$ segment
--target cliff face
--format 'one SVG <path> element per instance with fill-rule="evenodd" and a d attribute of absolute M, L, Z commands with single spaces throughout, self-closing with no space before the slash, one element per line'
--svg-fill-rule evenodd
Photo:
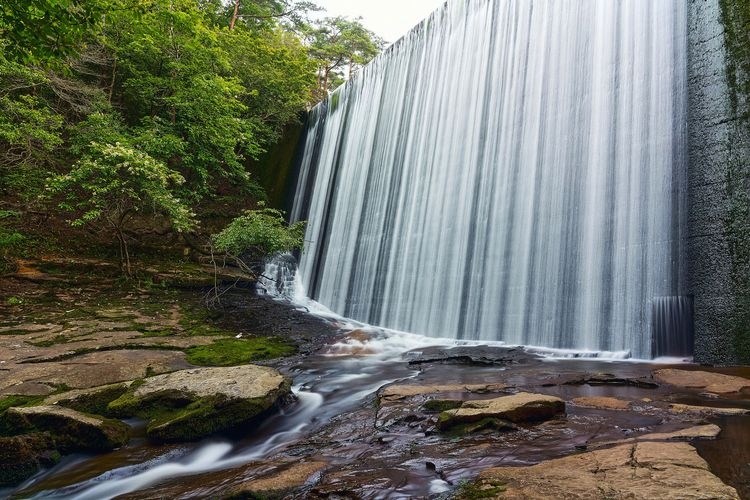
<path fill-rule="evenodd" d="M 723 364 L 750 363 L 750 0 L 689 0 L 689 53 L 688 76 L 689 121 L 688 126 L 689 157 L 687 271 L 688 290 L 695 298 L 696 345 L 695 356 L 698 362 Z"/>

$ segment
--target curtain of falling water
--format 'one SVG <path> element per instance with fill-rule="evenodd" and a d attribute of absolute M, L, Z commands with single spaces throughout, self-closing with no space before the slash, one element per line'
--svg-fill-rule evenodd
<path fill-rule="evenodd" d="M 502 341 L 527 345 L 612 351 L 629 350 L 636 356 L 650 356 L 652 298 L 679 293 L 680 243 L 683 213 L 686 58 L 686 2 L 682 0 L 452 0 L 310 113 L 293 218 L 310 220 L 300 270 L 306 294 L 340 314 L 385 327 L 439 337 Z"/>

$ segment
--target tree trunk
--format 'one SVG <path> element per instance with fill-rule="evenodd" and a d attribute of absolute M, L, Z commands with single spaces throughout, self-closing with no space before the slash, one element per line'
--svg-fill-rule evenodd
<path fill-rule="evenodd" d="M 117 61 L 117 58 L 115 57 L 112 70 L 112 74 L 109 92 L 108 99 L 108 101 L 111 105 L 115 85 L 116 81 Z"/>
<path fill-rule="evenodd" d="M 233 30 L 239 15 L 240 0 L 235 0 L 234 9 L 229 28 L 231 30 Z"/>

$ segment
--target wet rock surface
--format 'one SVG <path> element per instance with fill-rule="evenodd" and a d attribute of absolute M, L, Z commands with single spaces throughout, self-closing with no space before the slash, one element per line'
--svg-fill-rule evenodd
<path fill-rule="evenodd" d="M 494 419 L 514 423 L 539 422 L 553 418 L 565 413 L 565 402 L 558 397 L 521 392 L 517 394 L 491 399 L 467 401 L 462 403 L 459 408 L 447 410 L 441 413 L 438 422 L 438 427 L 443 430 L 448 430 L 458 425 L 475 423 L 487 419 Z"/>
<path fill-rule="evenodd" d="M 739 495 L 735 489 L 725 484 L 711 472 L 708 464 L 701 458 L 693 447 L 686 443 L 670 443 L 645 442 L 616 446 L 611 448 L 553 460 L 529 467 L 513 467 L 493 468 L 482 472 L 472 491 L 483 494 L 483 498 L 544 499 L 580 499 L 591 498 L 624 499 L 632 498 L 653 499 L 740 499 Z M 470 498 L 470 494 L 464 494 L 464 498 Z"/>
<path fill-rule="evenodd" d="M 98 416 L 86 414 L 67 408 L 55 406 L 33 406 L 31 407 L 11 408 L 6 411 L 2 417 L 4 426 L 16 434 L 39 432 L 48 433 L 54 437 L 56 448 L 64 452 L 79 451 L 108 451 L 122 446 L 128 442 L 129 436 L 129 427 L 120 421 L 102 418 Z"/>
<path fill-rule="evenodd" d="M 678 385 L 654 375 L 663 370 L 695 371 L 694 366 L 664 366 L 615 361 L 548 359 L 513 347 L 460 345 L 455 347 L 416 345 L 407 353 L 409 342 L 396 338 L 394 349 L 377 329 L 340 329 L 345 325 L 309 316 L 305 311 L 237 290 L 222 296 L 222 318 L 195 317 L 185 291 L 170 298 L 141 292 L 91 307 L 81 293 L 57 281 L 39 280 L 40 297 L 54 288 L 54 304 L 39 307 L 45 313 L 33 317 L 25 308 L 0 304 L 0 310 L 16 315 L 0 324 L 0 393 L 36 395 L 33 403 L 71 408 L 86 413 L 127 416 L 139 414 L 149 422 L 127 446 L 92 458 L 75 455 L 36 477 L 23 491 L 0 489 L 0 496 L 86 492 L 93 497 L 155 498 L 236 497 L 331 498 L 439 498 L 462 493 L 462 485 L 488 470 L 511 468 L 518 471 L 594 453 L 609 453 L 615 473 L 634 474 L 646 494 L 666 498 L 677 489 L 657 474 L 661 467 L 682 475 L 682 466 L 661 459 L 662 452 L 696 466 L 700 487 L 715 495 L 732 494 L 718 483 L 735 487 L 740 495 L 750 496 L 749 417 L 741 414 L 750 407 L 747 391 L 719 393 L 692 384 Z M 218 433 L 223 415 L 245 417 L 257 408 L 217 412 L 238 395 L 251 395 L 231 376 L 201 377 L 169 372 L 191 370 L 183 347 L 191 341 L 212 343 L 215 337 L 274 335 L 288 339 L 299 348 L 299 355 L 262 361 L 295 381 L 296 400 L 273 407 L 228 433 Z M 563 401 L 567 412 L 546 420 L 511 422 L 499 417 L 461 434 L 443 432 L 437 427 L 441 413 L 492 405 L 488 402 L 521 393 Z M 15 449 L 26 475 L 57 460 L 53 438 L 42 431 L 11 439 L 0 438 L 0 448 Z M 141 347 L 82 352 L 76 346 L 118 335 L 142 341 Z M 178 420 L 184 430 L 197 428 L 191 422 L 212 422 L 197 435 L 159 436 L 158 424 Z M 577 498 L 576 474 L 569 474 L 549 498 Z M 149 385 L 158 396 L 159 416 L 141 412 Z M 644 459 L 645 467 L 620 463 L 620 447 Z M 725 375 L 748 380 L 750 371 L 722 370 Z M 612 479 L 612 498 L 629 490 Z M 180 442 L 208 433 L 213 437 L 193 444 Z M 84 311 L 84 317 L 69 317 L 72 310 Z M 183 389 L 190 387 L 201 393 L 188 395 Z M 31 367 L 42 371 L 16 375 Z M 695 459 L 699 454 L 709 469 Z"/>
<path fill-rule="evenodd" d="M 701 389 L 708 393 L 723 394 L 737 393 L 750 388 L 750 380 L 740 377 L 703 371 L 694 371 L 678 369 L 662 369 L 654 372 L 654 378 L 664 383 L 676 386 L 693 389 Z"/>
<path fill-rule="evenodd" d="M 487 366 L 510 365 L 533 362 L 539 360 L 538 356 L 518 348 L 495 347 L 489 346 L 461 346 L 450 348 L 427 348 L 415 354 L 409 361 L 410 366 L 416 366 L 428 364 L 450 364 Z"/>
<path fill-rule="evenodd" d="M 30 477 L 44 467 L 52 466 L 61 458 L 55 447 L 55 443 L 49 435 L 40 433 L 8 437 L 0 437 L 0 487 L 14 485 Z"/>
<path fill-rule="evenodd" d="M 185 370 L 149 378 L 137 384 L 132 384 L 126 393 L 108 404 L 107 409 L 110 414 L 126 417 L 137 416 L 148 420 L 146 434 L 151 439 L 163 442 L 175 442 L 195 440 L 249 422 L 275 406 L 290 393 L 291 380 L 270 367 L 246 365 L 232 368 L 209 368 Z"/>

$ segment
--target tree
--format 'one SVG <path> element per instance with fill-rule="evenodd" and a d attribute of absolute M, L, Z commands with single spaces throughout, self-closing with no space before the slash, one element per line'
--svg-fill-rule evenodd
<path fill-rule="evenodd" d="M 232 221 L 225 229 L 213 237 L 213 243 L 217 249 L 228 254 L 247 272 L 253 273 L 266 256 L 303 248 L 305 222 L 299 222 L 289 225 L 286 221 L 282 212 L 278 210 L 262 207 L 258 209 L 247 211 L 241 216 Z"/>
<path fill-rule="evenodd" d="M 107 145 L 94 143 L 91 147 L 91 152 L 75 164 L 70 172 L 51 178 L 48 183 L 49 197 L 62 196 L 62 201 L 57 205 L 60 209 L 75 213 L 75 218 L 70 222 L 74 226 L 90 225 L 100 229 L 102 223 L 112 231 L 119 245 L 121 268 L 131 277 L 132 271 L 128 241 L 125 230 L 135 214 L 148 212 L 166 217 L 178 232 L 186 231 L 194 227 L 194 215 L 185 202 L 174 195 L 173 189 L 184 182 L 182 176 L 148 155 L 124 144 Z"/>
<path fill-rule="evenodd" d="M 316 84 L 314 62 L 309 59 L 306 50 L 297 37 L 280 29 L 257 31 L 241 26 L 234 30 L 221 32 L 219 43 L 231 62 L 229 74 L 247 90 L 240 98 L 245 107 L 243 116 L 252 126 L 255 142 L 259 149 L 264 149 L 269 145 L 275 143 L 286 125 L 298 119 L 299 114 L 313 99 L 313 90 Z"/>
<path fill-rule="evenodd" d="M 101 21 L 103 15 L 112 7 L 112 2 L 105 0 L 11 0 L 0 3 L 0 37 L 9 42 L 3 50 L 8 60 L 36 64 L 46 64 L 75 53 L 81 45 Z"/>
<path fill-rule="evenodd" d="M 385 42 L 362 25 L 361 18 L 350 20 L 340 16 L 324 18 L 321 22 L 308 28 L 305 33 L 311 57 L 315 60 L 318 66 L 318 87 L 321 98 L 326 96 L 330 89 L 334 88 L 353 75 L 356 70 L 368 62 L 380 52 Z"/>

